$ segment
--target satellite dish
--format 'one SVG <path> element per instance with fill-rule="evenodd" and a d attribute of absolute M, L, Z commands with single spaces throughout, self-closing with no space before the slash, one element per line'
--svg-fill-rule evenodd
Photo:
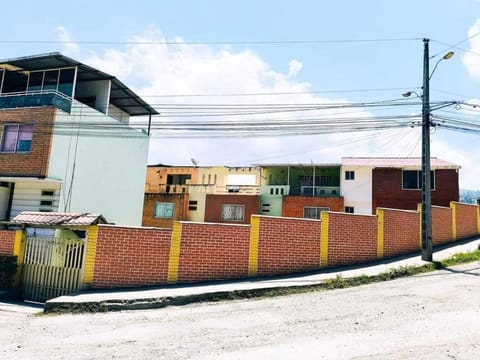
<path fill-rule="evenodd" d="M 193 158 L 191 158 L 191 161 L 194 166 L 198 166 L 199 162 L 199 161 Z"/>

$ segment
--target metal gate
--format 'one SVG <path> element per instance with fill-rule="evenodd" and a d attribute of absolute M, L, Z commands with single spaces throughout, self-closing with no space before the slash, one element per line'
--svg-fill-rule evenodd
<path fill-rule="evenodd" d="M 40 302 L 76 291 L 80 290 L 82 283 L 85 246 L 84 240 L 80 239 L 74 239 L 47 237 L 40 237 L 35 236 L 26 238 L 22 277 L 22 295 L 25 300 Z"/>

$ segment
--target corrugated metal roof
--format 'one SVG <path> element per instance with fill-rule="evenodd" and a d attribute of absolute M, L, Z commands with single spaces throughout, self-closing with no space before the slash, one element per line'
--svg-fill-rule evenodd
<path fill-rule="evenodd" d="M 153 114 L 158 114 L 158 112 L 119 80 L 115 77 L 59 53 L 55 52 L 53 53 L 41 54 L 37 55 L 0 60 L 1 64 L 9 64 L 24 70 L 30 71 L 61 68 L 66 67 L 77 67 L 77 83 L 101 80 L 111 80 L 110 100 L 112 104 L 126 112 L 132 116 L 146 115 Z"/>
<path fill-rule="evenodd" d="M 421 168 L 421 158 L 415 157 L 396 158 L 392 157 L 343 157 L 341 162 L 343 166 L 369 166 L 374 167 L 397 168 Z M 430 165 L 432 169 L 459 169 L 461 166 L 447 161 L 436 158 L 430 158 Z"/>
<path fill-rule="evenodd" d="M 64 227 L 71 226 L 87 226 L 106 222 L 105 218 L 101 215 L 88 213 L 74 213 L 50 212 L 24 211 L 12 219 L 12 223 L 31 225 L 58 226 Z"/>

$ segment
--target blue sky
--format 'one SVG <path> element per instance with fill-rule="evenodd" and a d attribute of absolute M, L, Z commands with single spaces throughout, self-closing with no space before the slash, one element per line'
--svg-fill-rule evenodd
<path fill-rule="evenodd" d="M 480 30 L 480 0 L 447 1 L 443 0 L 405 1 L 355 0 L 319 1 L 152 1 L 121 2 L 107 1 L 48 2 L 26 1 L 17 3 L 14 10 L 0 22 L 2 58 L 6 58 L 58 51 L 115 75 L 162 112 L 161 103 L 248 103 L 285 102 L 292 103 L 321 102 L 364 102 L 397 99 L 407 90 L 414 89 L 421 94 L 423 44 L 421 38 L 430 37 L 430 54 L 439 54 L 431 64 L 452 46 L 466 40 L 453 49 L 457 55 L 452 59 L 441 63 L 431 81 L 431 100 L 458 100 L 477 101 L 480 82 L 480 36 L 467 39 Z M 420 156 L 419 128 L 371 133 L 264 138 L 168 139 L 158 133 L 152 138 L 149 162 L 186 165 L 193 156 L 203 165 L 221 164 L 240 165 L 263 162 L 338 162 L 342 156 Z M 480 189 L 480 156 L 478 135 L 442 130 L 432 133 L 432 155 L 461 164 L 460 181 L 463 188 Z M 302 92 L 297 95 L 247 98 L 223 97 L 157 98 L 156 95 L 186 94 L 253 93 Z M 340 41 L 315 43 L 252 44 L 264 41 L 300 41 L 304 40 Z M 418 105 L 391 111 L 391 115 L 421 113 Z M 185 41 L 186 45 L 139 45 L 146 40 L 157 42 Z M 464 111 L 451 108 L 442 114 L 448 116 Z M 342 40 L 377 40 L 371 41 L 346 42 Z M 204 44 L 189 45 L 192 41 Z M 371 89 L 392 89 L 379 91 Z"/>

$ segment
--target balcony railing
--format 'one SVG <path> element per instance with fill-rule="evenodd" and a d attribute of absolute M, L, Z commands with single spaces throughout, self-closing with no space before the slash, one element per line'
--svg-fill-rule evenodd
<path fill-rule="evenodd" d="M 301 186 L 299 187 L 292 187 L 291 190 L 290 195 L 312 196 L 313 197 L 336 197 L 340 196 L 340 186 Z"/>
<path fill-rule="evenodd" d="M 72 99 L 57 91 L 53 90 L 45 90 L 43 91 L 34 91 L 0 94 L 0 109 L 22 108 L 27 107 L 55 106 L 55 107 L 70 113 L 71 109 Z"/>

